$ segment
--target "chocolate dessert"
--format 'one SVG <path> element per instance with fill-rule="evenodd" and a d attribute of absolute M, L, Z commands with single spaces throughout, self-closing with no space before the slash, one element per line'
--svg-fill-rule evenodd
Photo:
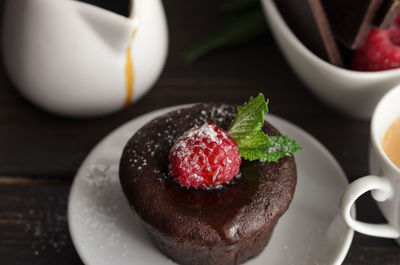
<path fill-rule="evenodd" d="M 236 106 L 223 104 L 200 104 L 190 107 L 170 112 L 151 121 L 135 133 L 124 148 L 120 163 L 120 182 L 131 207 L 135 211 L 161 251 L 179 264 L 225 264 L 239 264 L 259 254 L 267 244 L 278 220 L 288 208 L 294 194 L 297 178 L 294 158 L 290 156 L 281 157 L 277 162 L 243 161 L 240 167 L 240 174 L 231 182 L 223 185 L 221 189 L 208 190 L 190 189 L 179 185 L 172 181 L 169 171 L 169 153 L 177 138 L 194 126 L 212 121 L 222 128 L 227 129 L 237 112 Z M 266 121 L 262 130 L 272 136 L 281 134 Z"/>

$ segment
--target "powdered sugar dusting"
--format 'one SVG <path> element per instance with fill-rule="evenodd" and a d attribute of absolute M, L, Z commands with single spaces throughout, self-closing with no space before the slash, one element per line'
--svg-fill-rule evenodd
<path fill-rule="evenodd" d="M 43 252 L 52 251 L 59 253 L 63 251 L 69 240 L 68 234 L 64 232 L 66 229 L 67 223 L 67 219 L 65 215 L 65 207 L 64 202 L 61 198 L 63 197 L 46 196 L 46 202 L 39 201 L 35 198 L 33 198 L 27 202 L 28 207 L 35 207 L 39 203 L 49 206 L 41 208 L 37 211 L 33 208 L 28 209 L 27 212 L 19 213 L 17 223 L 24 225 L 24 231 L 27 236 L 32 236 L 33 238 L 31 247 L 32 253 L 36 256 L 41 256 Z"/>
<path fill-rule="evenodd" d="M 130 167 L 135 168 L 139 174 L 151 170 L 155 173 L 161 173 L 156 171 L 155 172 L 151 163 L 149 163 L 148 158 L 161 159 L 158 155 L 166 148 L 171 149 L 177 140 L 182 135 L 182 131 L 187 131 L 193 127 L 200 126 L 209 121 L 213 121 L 219 126 L 225 122 L 233 120 L 235 114 L 232 105 L 222 104 L 202 104 L 203 109 L 199 110 L 198 115 L 190 115 L 185 111 L 186 109 L 179 110 L 166 114 L 162 118 L 153 120 L 154 131 L 153 135 L 157 136 L 157 140 L 142 134 L 144 133 L 141 129 L 135 134 L 145 148 L 139 152 L 136 148 L 132 148 L 129 152 L 131 153 L 130 157 L 135 157 L 135 159 L 130 161 Z M 216 133 L 211 130 L 207 130 L 205 133 L 214 140 L 219 141 L 216 137 Z M 157 125 L 162 123 L 162 131 Z M 139 140 L 133 145 L 138 146 Z M 230 158 L 227 162 L 231 163 Z"/>
<path fill-rule="evenodd" d="M 184 186 L 203 189 L 218 186 L 231 180 L 239 171 L 241 160 L 236 142 L 232 139 L 226 131 L 219 127 L 213 122 L 208 122 L 202 125 L 194 127 L 180 136 L 172 148 L 170 155 L 170 168 L 171 174 L 176 182 Z"/>
<path fill-rule="evenodd" d="M 80 206 L 80 214 L 76 215 L 77 221 L 82 223 L 87 227 L 99 233 L 95 238 L 102 237 L 107 240 L 107 244 L 115 245 L 120 243 L 121 232 L 114 227 L 117 220 L 117 213 L 120 211 L 122 195 L 118 178 L 118 165 L 117 161 L 108 163 L 104 161 L 96 161 L 89 166 L 87 172 L 82 175 L 82 179 L 87 189 L 92 191 L 90 195 L 81 199 L 78 204 Z M 90 201 L 95 201 L 95 203 L 88 207 Z M 100 243 L 99 247 L 101 250 L 102 246 Z M 102 219 L 102 222 L 97 221 Z"/>
<path fill-rule="evenodd" d="M 196 137 L 199 138 L 207 138 L 210 142 L 214 142 L 219 145 L 223 144 L 222 143 L 223 139 L 228 139 L 227 134 L 221 134 L 221 137 L 218 137 L 218 133 L 214 129 L 215 125 L 207 123 L 200 126 L 197 126 L 186 132 L 181 136 L 177 139 L 176 144 L 172 147 L 171 152 L 175 152 L 178 151 L 177 154 L 179 158 L 186 157 L 186 160 L 189 155 L 188 153 L 192 150 L 186 147 L 187 142 L 182 139 L 188 139 Z M 190 163 L 194 165 L 197 164 L 197 160 L 193 159 Z"/>
<path fill-rule="evenodd" d="M 195 127 L 200 127 L 210 121 L 227 130 L 236 113 L 235 106 L 224 104 L 202 104 L 192 107 L 171 112 L 153 120 L 136 133 L 132 139 L 128 149 L 125 153 L 129 158 L 127 167 L 131 168 L 135 176 L 131 177 L 133 182 L 136 176 L 146 174 L 147 177 L 149 174 L 163 179 L 171 177 L 168 168 L 168 157 L 173 148 L 186 149 L 185 142 L 175 145 L 179 137 L 190 137 L 194 132 L 189 130 Z M 217 137 L 218 135 L 210 125 L 205 127 L 201 135 L 213 141 L 218 145 L 227 140 L 226 136 L 222 137 Z M 198 168 L 198 157 L 193 157 L 190 162 L 193 167 Z M 191 177 L 195 183 L 202 178 L 198 175 L 195 174 Z M 228 165 L 234 163 L 234 159 L 227 157 L 226 162 Z M 160 163 L 163 170 L 160 171 Z M 188 158 L 184 158 L 188 163 Z"/>
<path fill-rule="evenodd" d="M 121 253 L 122 257 L 127 256 L 130 250 L 128 247 L 128 238 L 124 233 L 128 230 L 133 229 L 136 222 L 138 222 L 127 204 L 120 186 L 118 175 L 118 158 L 101 158 L 103 159 L 94 160 L 81 175 L 79 188 L 83 190 L 79 199 L 75 204 L 75 208 L 71 209 L 73 218 L 71 222 L 80 224 L 78 228 L 83 229 L 77 232 L 85 235 L 85 241 L 91 243 L 84 245 L 85 251 L 103 251 L 107 249 L 111 253 L 110 249 L 118 249 L 117 253 Z M 114 262 L 115 257 L 111 255 L 108 257 L 110 264 Z M 129 232 L 130 236 L 138 232 Z"/>
<path fill-rule="evenodd" d="M 118 176 L 118 167 L 122 149 L 135 130 L 143 124 L 133 127 L 114 137 L 107 140 L 97 148 L 83 167 L 74 184 L 70 204 L 74 206 L 69 211 L 72 233 L 79 242 L 79 252 L 86 253 L 97 253 L 91 260 L 101 259 L 106 264 L 127 264 L 133 260 L 137 259 L 137 253 L 151 253 L 152 264 L 156 264 L 158 260 L 165 261 L 165 257 L 155 249 L 139 220 L 131 210 L 122 192 Z M 153 138 L 149 138 L 146 130 L 138 130 L 131 142 L 131 147 L 126 150 L 130 157 L 125 161 L 127 168 L 133 167 L 137 175 L 151 175 L 164 176 L 169 173 L 163 168 L 155 167 L 155 163 L 160 163 L 169 157 L 165 150 L 169 151 L 179 136 L 185 131 L 196 125 L 201 125 L 210 120 L 218 124 L 224 123 L 233 117 L 231 105 L 211 105 L 206 104 L 200 108 L 195 118 L 193 115 L 185 117 L 188 112 L 183 109 L 176 111 L 172 114 L 167 114 L 161 118 L 157 118 L 149 123 Z M 163 177 L 155 179 L 157 181 L 164 181 Z M 36 250 L 40 256 L 40 249 Z"/>

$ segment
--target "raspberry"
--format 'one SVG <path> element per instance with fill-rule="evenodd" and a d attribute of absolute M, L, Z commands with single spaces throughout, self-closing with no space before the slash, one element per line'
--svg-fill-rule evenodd
<path fill-rule="evenodd" d="M 186 132 L 178 138 L 171 150 L 169 158 L 170 163 L 169 165 L 170 173 L 176 183 L 189 188 L 206 189 L 218 188 L 223 184 L 228 182 L 238 175 L 241 162 L 237 144 L 229 135 L 225 130 L 219 127 L 214 122 L 208 122 L 203 125 L 195 127 Z"/>
<path fill-rule="evenodd" d="M 374 29 L 369 33 L 368 37 L 363 46 L 356 50 L 353 56 L 353 63 L 352 67 L 354 70 L 365 71 L 376 71 L 392 69 L 400 67 L 400 29 L 399 16 L 395 23 L 389 28 L 385 30 L 379 29 Z"/>

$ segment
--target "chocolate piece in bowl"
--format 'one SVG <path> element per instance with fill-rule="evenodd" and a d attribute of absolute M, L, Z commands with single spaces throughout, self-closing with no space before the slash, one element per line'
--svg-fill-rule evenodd
<path fill-rule="evenodd" d="M 373 26 L 388 27 L 394 22 L 400 9 L 398 0 L 373 0 L 369 1 L 361 0 L 321 0 L 322 3 L 326 12 L 334 34 L 337 40 L 353 51 L 363 45 L 369 33 Z"/>
<path fill-rule="evenodd" d="M 396 18 L 400 11 L 400 0 L 385 0 L 382 6 L 378 12 L 378 13 L 374 22 L 374 25 L 379 27 L 385 29 L 389 27 L 393 24 L 396 19 Z"/>
<path fill-rule="evenodd" d="M 343 67 L 343 60 L 335 40 L 328 20 L 320 0 L 300 0 L 296 1 L 288 0 L 277 0 L 276 3 L 283 17 L 290 28 L 306 47 L 319 57 L 339 67 Z"/>
<path fill-rule="evenodd" d="M 294 2 L 290 0 L 275 0 L 276 3 L 283 17 L 290 28 L 307 48 L 320 58 L 325 60 L 336 66 L 343 67 L 345 66 L 350 67 L 352 54 L 354 50 L 360 48 L 365 42 L 371 29 L 378 27 L 383 29 L 391 27 L 398 16 L 400 9 L 400 0 L 374 0 L 370 1 L 356 0 L 349 1 L 345 0 L 302 0 Z"/>
<path fill-rule="evenodd" d="M 235 105 L 219 104 L 201 104 L 186 108 L 180 109 L 159 117 L 151 121 L 134 134 L 125 147 L 120 162 L 120 180 L 125 195 L 134 211 L 138 214 L 144 226 L 162 252 L 180 264 L 225 264 L 239 264 L 259 254 L 267 244 L 278 220 L 288 208 L 293 197 L 297 180 L 296 168 L 294 158 L 290 156 L 281 157 L 277 162 L 243 161 L 240 167 L 240 176 L 219 189 L 205 190 L 183 187 L 174 182 L 169 171 L 169 157 L 170 151 L 177 139 L 189 129 L 210 121 L 214 122 L 223 129 L 228 129 L 237 112 Z M 265 121 L 262 130 L 272 136 L 281 135 L 278 131 Z"/>

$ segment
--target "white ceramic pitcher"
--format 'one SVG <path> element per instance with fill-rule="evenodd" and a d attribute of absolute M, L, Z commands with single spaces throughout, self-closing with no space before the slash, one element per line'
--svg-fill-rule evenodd
<path fill-rule="evenodd" d="M 44 109 L 60 115 L 75 117 L 92 117 L 113 112 L 127 106 L 145 94 L 155 82 L 160 74 L 166 59 L 168 42 L 166 21 L 161 0 L 131 0 L 129 18 L 92 5 L 74 0 L 7 0 L 4 7 L 2 37 L 4 65 L 12 81 L 24 96 L 37 105 Z"/>

